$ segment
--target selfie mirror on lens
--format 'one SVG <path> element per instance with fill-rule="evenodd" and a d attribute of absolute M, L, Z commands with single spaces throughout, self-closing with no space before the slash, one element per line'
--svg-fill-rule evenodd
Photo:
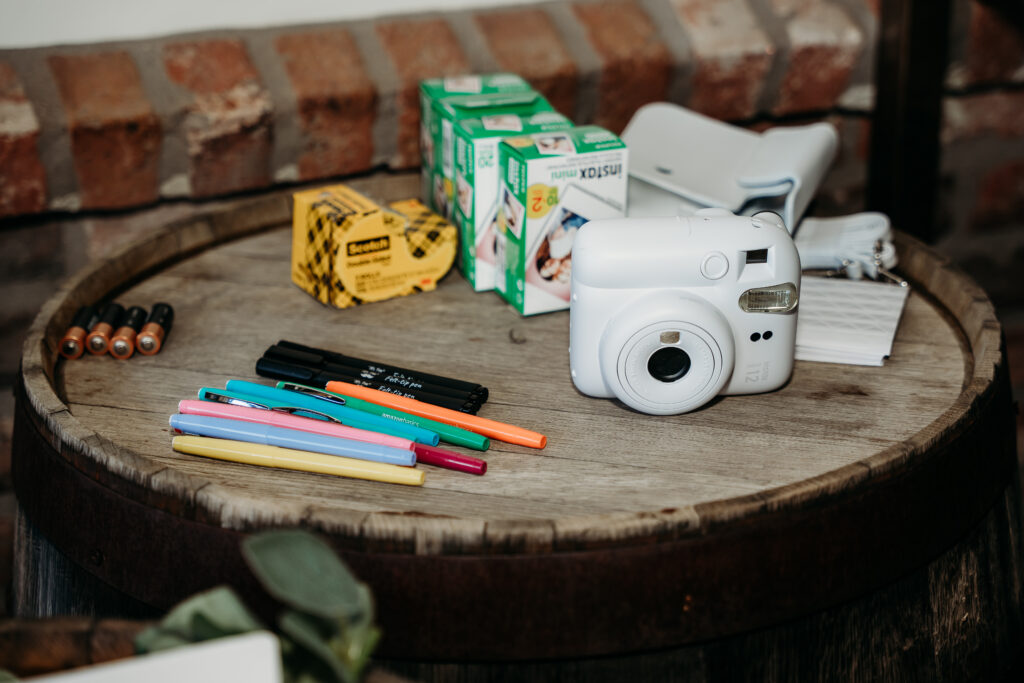
<path fill-rule="evenodd" d="M 616 398 L 640 412 L 662 415 L 684 413 L 700 407 L 718 395 L 753 394 L 777 389 L 787 381 L 793 369 L 801 264 L 795 245 L 780 217 L 770 212 L 740 217 L 724 209 L 702 209 L 694 215 L 659 218 L 617 218 L 591 221 L 580 229 L 574 241 L 570 310 L 570 370 L 576 389 L 591 397 Z"/>

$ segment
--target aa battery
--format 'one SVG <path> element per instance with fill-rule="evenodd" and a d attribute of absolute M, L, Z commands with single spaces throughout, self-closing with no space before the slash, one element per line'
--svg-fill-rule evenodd
<path fill-rule="evenodd" d="M 121 360 L 130 358 L 134 351 L 136 338 L 146 319 L 146 312 L 144 308 L 134 305 L 127 310 L 119 326 L 111 339 L 109 350 L 111 355 Z"/>
<path fill-rule="evenodd" d="M 124 312 L 123 306 L 115 302 L 110 302 L 102 309 L 98 321 L 93 325 L 87 338 L 87 348 L 90 353 L 96 355 L 104 355 L 108 350 L 112 335 L 119 326 Z"/>
<path fill-rule="evenodd" d="M 72 320 L 70 325 L 61 340 L 59 348 L 60 355 L 68 359 L 75 359 L 81 356 L 85 349 L 86 339 L 92 326 L 97 320 L 96 308 L 90 304 L 79 308 Z"/>
<path fill-rule="evenodd" d="M 156 303 L 136 339 L 136 347 L 139 353 L 146 355 L 153 355 L 158 353 L 171 329 L 174 317 L 174 310 L 168 303 Z"/>

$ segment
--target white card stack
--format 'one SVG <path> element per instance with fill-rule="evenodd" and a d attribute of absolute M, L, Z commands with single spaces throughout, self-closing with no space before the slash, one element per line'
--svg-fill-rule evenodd
<path fill-rule="evenodd" d="M 870 281 L 804 276 L 801 282 L 795 356 L 797 360 L 863 365 L 881 366 L 891 352 L 894 337 L 910 288 Z"/>

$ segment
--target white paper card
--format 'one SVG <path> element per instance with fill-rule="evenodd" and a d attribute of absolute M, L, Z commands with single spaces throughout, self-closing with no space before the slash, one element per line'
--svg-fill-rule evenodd
<path fill-rule="evenodd" d="M 271 633 L 264 630 L 236 636 L 222 638 L 173 649 L 39 677 L 31 680 L 58 683 L 178 683 L 222 683 L 226 681 L 244 681 L 248 683 L 281 683 L 282 675 L 279 640 Z"/>
<path fill-rule="evenodd" d="M 869 281 L 804 276 L 801 283 L 796 340 L 796 360 L 880 366 L 891 352 L 893 341 L 910 288 Z"/>

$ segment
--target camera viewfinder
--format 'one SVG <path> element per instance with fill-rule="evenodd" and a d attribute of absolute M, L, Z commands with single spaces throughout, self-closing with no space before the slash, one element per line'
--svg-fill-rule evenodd
<path fill-rule="evenodd" d="M 768 262 L 768 248 L 751 250 L 745 252 L 746 255 L 745 264 L 763 264 Z"/>

